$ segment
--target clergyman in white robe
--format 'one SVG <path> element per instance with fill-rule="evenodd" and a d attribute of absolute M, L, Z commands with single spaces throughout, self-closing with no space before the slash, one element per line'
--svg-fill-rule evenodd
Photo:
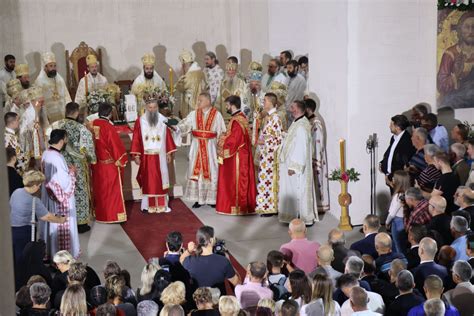
<path fill-rule="evenodd" d="M 140 74 L 133 82 L 131 89 L 131 93 L 135 95 L 137 99 L 138 111 L 139 116 L 142 114 L 145 103 L 143 100 L 143 93 L 145 89 L 158 87 L 161 90 L 167 90 L 166 84 L 158 73 L 153 69 L 153 77 L 150 79 L 146 79 L 143 68 Z"/>
<path fill-rule="evenodd" d="M 69 168 L 62 154 L 56 148 L 51 147 L 43 153 L 42 162 L 42 170 L 46 178 L 41 193 L 42 202 L 50 212 L 59 216 L 65 216 L 69 219 L 63 224 L 52 223 L 40 221 L 40 238 L 46 241 L 46 252 L 48 257 L 52 258 L 54 254 L 61 250 L 68 250 L 74 258 L 78 258 L 80 254 L 80 248 L 77 225 L 76 215 L 75 198 L 74 194 L 75 190 L 75 174 L 73 170 Z"/>
<path fill-rule="evenodd" d="M 179 132 L 183 136 L 191 132 L 192 140 L 189 155 L 189 165 L 187 175 L 187 181 L 184 198 L 189 201 L 201 204 L 215 205 L 216 201 L 218 172 L 217 147 L 217 141 L 222 133 L 226 131 L 225 122 L 220 112 L 214 107 L 210 107 L 202 111 L 203 120 L 198 124 L 197 116 L 199 110 L 191 111 L 177 126 Z M 209 173 L 205 175 L 204 169 L 202 164 L 206 162 Z M 201 150 L 206 152 L 207 156 L 202 159 Z M 208 122 L 210 115 L 212 120 Z M 205 130 L 199 128 L 203 126 Z"/>
<path fill-rule="evenodd" d="M 304 221 L 306 225 L 310 225 L 319 220 L 317 210 L 317 203 L 313 178 L 312 161 L 312 147 L 311 126 L 307 118 L 303 115 L 295 120 L 288 130 L 286 137 L 284 138 L 279 157 L 279 199 L 278 203 L 279 217 L 280 222 L 288 223 L 295 218 L 299 218 Z M 295 173 L 290 176 L 288 171 L 292 171 Z"/>
<path fill-rule="evenodd" d="M 42 88 L 44 99 L 44 106 L 45 106 L 49 122 L 52 123 L 61 119 L 65 118 L 65 105 L 72 101 L 70 96 L 63 78 L 62 78 L 58 72 L 54 78 L 49 78 L 43 68 L 40 73 L 34 84 Z"/>
<path fill-rule="evenodd" d="M 103 75 L 98 73 L 94 76 L 89 72 L 88 74 L 87 72 L 88 93 L 102 89 L 105 89 L 108 83 L 107 79 Z M 80 79 L 75 97 L 75 103 L 79 104 L 82 107 L 87 106 L 87 102 L 85 84 L 85 79 L 84 77 Z"/>

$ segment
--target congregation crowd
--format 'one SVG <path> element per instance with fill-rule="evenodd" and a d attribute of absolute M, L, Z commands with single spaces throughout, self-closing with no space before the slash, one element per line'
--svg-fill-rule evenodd
<path fill-rule="evenodd" d="M 392 195 L 390 204 L 383 216 L 369 215 L 364 219 L 362 239 L 347 246 L 343 231 L 332 229 L 326 240 L 313 241 L 306 238 L 307 229 L 318 220 L 318 211 L 329 210 L 327 164 L 322 120 L 318 117 L 316 102 L 307 98 L 306 81 L 307 59 L 293 60 L 290 52 L 284 51 L 279 58 L 271 60 L 266 75 L 260 64 L 252 62 L 248 78 L 239 77 L 236 57 L 228 58 L 225 77 L 212 52 L 206 55 L 206 74 L 201 70 L 188 51 L 180 56 L 184 74 L 177 85 L 183 96 L 176 124 L 169 124 L 174 116 L 158 108 L 172 100 L 163 81 L 154 71 L 154 56 L 144 55 L 143 71 L 132 89 L 144 113 L 135 122 L 130 153 L 139 168 L 137 179 L 144 194 L 140 208 L 147 213 L 169 212 L 168 202 L 169 176 L 173 171 L 173 153 L 188 133 L 192 138 L 185 196 L 197 208 L 204 204 L 213 205 L 218 213 L 232 215 L 260 214 L 264 216 L 278 215 L 280 222 L 289 223 L 290 242 L 268 252 L 266 259 L 249 263 L 245 275 L 240 275 L 230 261 L 228 251 L 216 253 L 216 238 L 213 227 L 203 226 L 197 232 L 195 241 L 185 244 L 180 232 L 169 232 L 166 241 L 167 251 L 162 258 L 150 258 L 142 272 L 140 288 L 132 289 L 129 272 L 120 268 L 120 262 L 106 261 L 102 280 L 92 268 L 81 260 L 77 233 L 87 231 L 93 207 L 98 222 L 113 223 L 125 221 L 127 216 L 122 195 L 121 178 L 128 156 L 112 122 L 114 106 L 106 102 L 100 104 L 88 127 L 80 121 L 81 110 L 88 105 L 87 93 L 104 84 L 97 71 L 97 59 L 88 56 L 89 79 L 81 82 L 77 102 L 68 102 L 67 90 L 58 89 L 55 57 L 46 53 L 44 60 L 44 80 L 53 80 L 54 86 L 39 83 L 31 89 L 25 73 L 6 85 L 5 141 L 9 171 L 11 222 L 15 262 L 16 300 L 20 315 L 225 315 L 282 315 L 474 315 L 472 273 L 474 263 L 474 172 L 471 166 L 474 155 L 474 139 L 469 137 L 469 125 L 457 124 L 449 134 L 426 104 L 418 104 L 412 108 L 412 116 L 396 115 L 390 121 L 391 141 L 379 166 Z M 9 54 L 3 73 L 13 71 Z M 40 240 L 35 241 L 35 217 L 39 224 Z M 88 196 L 90 187 L 103 195 Z M 92 163 L 92 180 L 88 179 Z"/>

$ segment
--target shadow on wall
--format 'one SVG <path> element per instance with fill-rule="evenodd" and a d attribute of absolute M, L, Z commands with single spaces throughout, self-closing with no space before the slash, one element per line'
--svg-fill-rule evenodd
<path fill-rule="evenodd" d="M 42 53 L 36 52 L 30 52 L 32 53 L 28 53 L 25 57 L 26 61 L 28 64 L 30 69 L 30 77 L 31 79 L 35 78 L 36 79 L 39 74 L 40 70 L 42 69 L 41 54 Z M 34 71 L 36 72 L 32 73 L 31 72 L 32 69 L 36 70 Z"/>
<path fill-rule="evenodd" d="M 448 133 L 451 131 L 453 127 L 460 123 L 462 123 L 461 121 L 455 118 L 455 110 L 451 108 L 447 107 L 439 109 L 438 108 L 437 114 L 438 120 L 438 124 L 444 125 L 448 132 Z M 412 118 L 412 110 L 410 107 L 410 109 L 403 112 L 402 114 L 406 116 L 411 122 Z M 424 103 L 428 108 L 428 112 L 433 112 L 434 107 L 429 104 L 425 102 Z M 451 143 L 451 138 L 450 141 Z"/>
<path fill-rule="evenodd" d="M 176 69 L 174 69 L 167 61 L 166 56 L 167 49 L 164 45 L 160 44 L 159 44 L 153 48 L 153 52 L 156 58 L 156 62 L 155 63 L 156 67 L 155 68 L 157 72 L 163 79 L 167 84 L 168 85 L 170 84 L 169 79 L 169 68 L 173 68 L 173 77 L 173 78 L 177 78 L 172 80 L 176 83 L 177 79 L 180 74 L 176 73 Z M 178 57 L 176 57 L 176 60 L 178 60 Z"/>
<path fill-rule="evenodd" d="M 66 51 L 64 44 L 56 42 L 51 47 L 51 52 L 55 54 L 56 61 L 57 67 L 58 65 L 57 70 L 64 80 L 66 83 L 67 73 L 65 50 Z"/>

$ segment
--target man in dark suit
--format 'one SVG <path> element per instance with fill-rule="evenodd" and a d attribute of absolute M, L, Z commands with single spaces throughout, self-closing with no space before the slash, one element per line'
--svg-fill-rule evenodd
<path fill-rule="evenodd" d="M 437 232 L 437 235 L 443 240 L 440 240 L 440 246 L 446 245 L 450 245 L 452 243 L 453 239 L 450 228 L 451 216 L 445 213 L 445 211 L 447 204 L 446 200 L 441 196 L 434 196 L 430 198 L 429 203 L 428 209 L 432 219 L 427 225 L 428 230 Z"/>
<path fill-rule="evenodd" d="M 420 264 L 412 270 L 414 277 L 416 286 L 419 292 L 423 294 L 423 288 L 424 282 L 427 276 L 432 275 L 438 275 L 443 281 L 444 286 L 446 289 L 448 284 L 449 278 L 447 268 L 434 262 L 434 258 L 438 250 L 437 246 L 436 241 L 428 237 L 424 237 L 420 242 L 419 246 L 419 250 Z"/>
<path fill-rule="evenodd" d="M 398 170 L 403 170 L 417 150 L 413 145 L 411 140 L 411 136 L 407 130 L 410 124 L 406 116 L 402 115 L 396 115 L 391 118 L 390 126 L 390 130 L 393 135 L 391 138 L 389 146 L 385 152 L 382 160 L 379 164 L 380 171 L 385 174 L 387 184 L 391 182 L 393 173 Z"/>
<path fill-rule="evenodd" d="M 331 264 L 334 269 L 341 273 L 344 273 L 345 264 L 344 260 L 348 255 L 349 250 L 345 246 L 345 236 L 343 232 L 336 228 L 330 231 L 328 235 L 328 244 L 332 246 L 334 253 L 334 259 Z"/>
<path fill-rule="evenodd" d="M 413 289 L 415 288 L 414 278 L 411 272 L 407 270 L 403 270 L 398 273 L 396 283 L 398 289 L 400 294 L 396 298 L 393 303 L 389 305 L 386 311 L 385 315 L 390 316 L 394 316 L 407 315 L 410 309 L 418 305 L 424 301 L 424 298 L 414 293 Z"/>
<path fill-rule="evenodd" d="M 411 227 L 408 233 L 408 240 L 411 246 L 409 250 L 407 251 L 406 258 L 408 262 L 407 265 L 407 270 L 411 270 L 417 266 L 418 266 L 420 262 L 420 258 L 418 254 L 419 244 L 422 239 L 428 236 L 428 232 L 425 225 L 420 225 L 416 224 Z"/>
<path fill-rule="evenodd" d="M 363 232 L 365 236 L 364 238 L 358 241 L 353 243 L 350 247 L 351 250 L 357 251 L 362 255 L 366 254 L 370 255 L 375 259 L 379 256 L 375 248 L 375 237 L 378 232 L 380 228 L 380 221 L 378 216 L 374 215 L 367 215 L 364 220 L 363 225 Z"/>
<path fill-rule="evenodd" d="M 474 191 L 469 188 L 464 186 L 460 186 L 456 191 L 455 195 L 454 196 L 454 203 L 459 206 L 459 210 L 461 210 L 465 211 L 469 213 L 471 218 L 470 227 L 471 231 L 474 231 Z"/>

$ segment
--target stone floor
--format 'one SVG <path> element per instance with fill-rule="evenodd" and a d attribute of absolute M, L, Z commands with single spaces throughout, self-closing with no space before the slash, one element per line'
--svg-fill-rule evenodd
<path fill-rule="evenodd" d="M 254 260 L 261 260 L 265 261 L 267 252 L 274 249 L 278 249 L 281 244 L 289 240 L 287 225 L 279 223 L 277 217 L 263 218 L 256 216 L 228 216 L 216 214 L 214 209 L 204 206 L 198 209 L 191 209 L 204 224 L 215 227 L 217 237 L 226 241 L 226 246 L 236 259 L 244 266 Z M 82 252 L 81 260 L 90 264 L 100 275 L 106 260 L 116 260 L 120 266 L 130 272 L 132 285 L 135 289 L 140 283 L 140 277 L 145 261 L 119 224 L 105 224 L 93 223 L 91 231 L 80 236 Z M 320 221 L 308 230 L 308 238 L 324 244 L 327 240 L 328 232 L 338 224 L 338 219 L 329 212 L 320 216 Z M 186 148 L 180 148 L 176 155 L 177 183 L 184 184 L 188 161 Z M 357 227 L 346 234 L 347 245 L 362 236 Z M 190 208 L 193 203 L 185 202 Z"/>

